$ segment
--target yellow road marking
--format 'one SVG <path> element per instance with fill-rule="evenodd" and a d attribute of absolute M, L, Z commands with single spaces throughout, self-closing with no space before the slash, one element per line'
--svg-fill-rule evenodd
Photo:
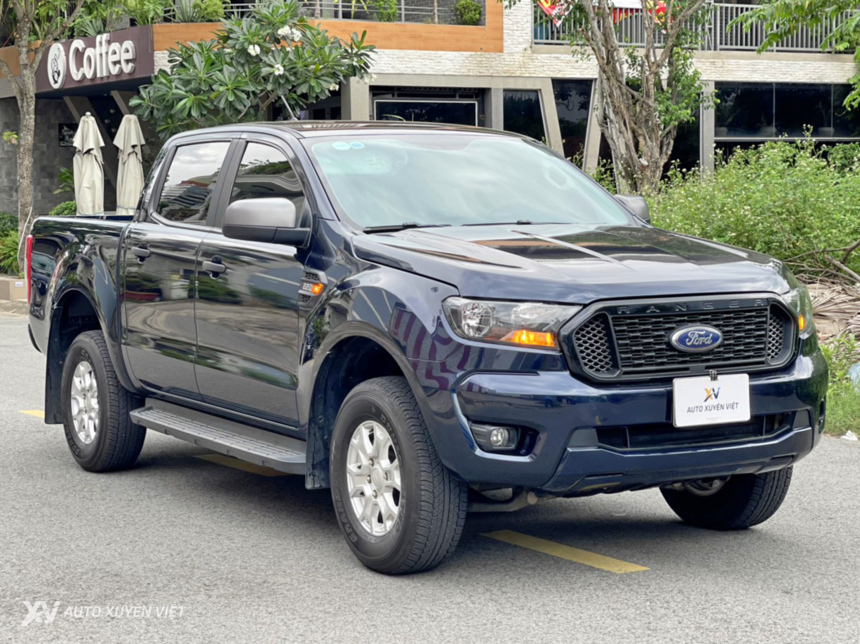
<path fill-rule="evenodd" d="M 539 538 L 509 530 L 503 530 L 487 533 L 483 533 L 482 536 L 543 553 L 603 570 L 618 574 L 646 571 L 650 569 L 642 566 Z"/>
<path fill-rule="evenodd" d="M 18 413 L 20 413 L 32 416 L 39 418 L 44 419 L 44 412 L 41 410 L 23 410 Z"/>
<path fill-rule="evenodd" d="M 270 468 L 247 462 L 228 456 L 220 454 L 206 454 L 197 456 L 197 458 L 210 462 L 240 470 L 268 477 L 274 477 L 289 476 L 289 474 Z"/>

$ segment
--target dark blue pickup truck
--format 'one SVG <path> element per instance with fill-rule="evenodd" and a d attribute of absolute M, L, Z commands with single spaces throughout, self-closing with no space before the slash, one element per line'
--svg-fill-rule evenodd
<path fill-rule="evenodd" d="M 808 293 L 781 263 L 759 254 L 653 228 L 642 198 L 610 195 L 577 169 L 538 143 L 518 136 L 476 129 L 398 124 L 299 122 L 245 125 L 196 131 L 171 138 L 156 160 L 133 221 L 39 218 L 27 243 L 31 336 L 47 360 L 45 422 L 63 424 L 70 451 L 84 470 L 100 472 L 133 466 L 149 429 L 285 472 L 304 475 L 308 488 L 330 488 L 338 521 L 354 554 L 369 568 L 392 574 L 426 570 L 439 564 L 457 545 L 468 510 L 513 510 L 544 499 L 658 487 L 673 510 L 692 526 L 738 530 L 764 521 L 778 509 L 788 490 L 793 465 L 819 442 L 824 422 L 827 368 L 817 343 Z"/>

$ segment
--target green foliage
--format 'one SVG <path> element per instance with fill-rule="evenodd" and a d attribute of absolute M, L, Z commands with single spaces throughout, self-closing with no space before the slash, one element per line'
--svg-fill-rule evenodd
<path fill-rule="evenodd" d="M 835 336 L 819 344 L 827 360 L 830 371 L 830 385 L 828 393 L 827 419 L 825 428 L 828 433 L 841 435 L 850 430 L 857 432 L 860 428 L 860 392 L 849 376 L 849 368 L 860 360 L 860 343 L 851 335 Z"/>
<path fill-rule="evenodd" d="M 848 246 L 860 239 L 860 172 L 846 171 L 842 159 L 850 152 L 833 149 L 829 155 L 841 161 L 829 163 L 825 152 L 809 139 L 798 142 L 772 142 L 747 150 L 737 150 L 729 159 L 719 162 L 714 174 L 702 178 L 697 171 L 686 173 L 673 169 L 659 196 L 651 202 L 654 224 L 659 227 L 755 250 L 781 259 L 800 274 L 812 277 L 842 277 L 828 257 L 842 261 L 855 271 L 860 271 L 860 258 L 856 252 L 845 257 Z"/>
<path fill-rule="evenodd" d="M 269 0 L 254 5 L 245 17 L 231 16 L 223 20 L 214 40 L 184 44 L 169 51 L 170 74 L 161 69 L 150 84 L 142 87 L 130 103 L 140 117 L 156 124 L 157 132 L 164 138 L 181 131 L 214 125 L 261 120 L 266 117 L 268 108 L 276 102 L 286 105 L 288 112 L 296 113 L 309 103 L 324 99 L 346 78 L 367 76 L 373 47 L 364 43 L 366 34 L 354 35 L 347 43 L 331 36 L 299 14 L 300 5 L 294 0 Z"/>
<path fill-rule="evenodd" d="M 91 37 L 117 29 L 125 10 L 120 0 L 85 0 L 80 13 L 73 26 L 75 37 Z"/>
<path fill-rule="evenodd" d="M 18 218 L 15 214 L 4 212 L 0 212 L 0 237 L 4 237 L 11 231 L 17 231 L 18 227 Z"/>
<path fill-rule="evenodd" d="M 0 273 L 16 275 L 20 274 L 17 258 L 18 250 L 18 234 L 17 230 L 8 231 L 4 236 L 0 237 Z"/>
<path fill-rule="evenodd" d="M 812 29 L 818 27 L 826 36 L 822 43 L 822 50 L 832 50 L 838 53 L 847 53 L 853 51 L 855 62 L 860 63 L 860 0 L 774 0 L 743 14 L 729 25 L 742 24 L 747 31 L 755 24 L 760 25 L 766 35 L 759 52 L 766 51 L 797 32 L 801 28 Z M 860 107 L 860 72 L 849 81 L 855 88 L 846 98 L 843 105 L 850 109 Z"/>
<path fill-rule="evenodd" d="M 225 14 L 224 0 L 177 0 L 176 5 L 176 13 L 175 15 L 177 22 L 191 23 L 206 22 L 216 22 L 222 20 Z"/>
<path fill-rule="evenodd" d="M 120 4 L 125 11 L 134 21 L 138 25 L 149 25 L 161 23 L 164 19 L 165 11 L 169 5 L 169 0 L 121 0 Z"/>
<path fill-rule="evenodd" d="M 18 145 L 19 139 L 18 134 L 13 131 L 3 131 L 1 139 L 6 143 L 12 145 Z"/>
<path fill-rule="evenodd" d="M 372 3 L 374 14 L 377 20 L 381 22 L 396 22 L 400 16 L 400 12 L 398 0 L 373 0 Z"/>
<path fill-rule="evenodd" d="M 76 216 L 77 212 L 76 202 L 73 200 L 60 203 L 49 212 L 49 216 L 55 217 L 70 216 Z"/>
<path fill-rule="evenodd" d="M 69 168 L 63 167 L 58 171 L 58 181 L 59 187 L 54 192 L 54 194 L 73 193 L 75 189 L 74 182 L 74 177 L 73 170 Z"/>
<path fill-rule="evenodd" d="M 463 25 L 479 25 L 482 15 L 482 8 L 480 4 L 474 0 L 459 0 L 454 6 L 454 12 L 456 13 L 459 23 Z"/>

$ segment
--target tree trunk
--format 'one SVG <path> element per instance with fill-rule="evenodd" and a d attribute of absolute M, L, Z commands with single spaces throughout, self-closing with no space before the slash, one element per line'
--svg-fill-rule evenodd
<path fill-rule="evenodd" d="M 19 266 L 24 267 L 24 240 L 29 232 L 29 228 L 32 224 L 31 212 L 34 205 L 33 196 L 33 186 L 34 144 L 36 113 L 36 100 L 33 92 L 25 91 L 18 101 L 19 115 L 17 162 L 17 178 L 19 249 L 18 256 Z"/>

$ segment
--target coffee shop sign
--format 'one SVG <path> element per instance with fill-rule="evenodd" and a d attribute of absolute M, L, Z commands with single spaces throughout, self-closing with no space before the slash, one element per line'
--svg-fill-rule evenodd
<path fill-rule="evenodd" d="M 48 52 L 48 76 L 51 86 L 55 89 L 61 89 L 65 82 L 67 72 L 73 81 L 79 82 L 96 78 L 101 79 L 122 74 L 132 74 L 135 69 L 136 52 L 134 41 L 111 42 L 111 34 L 102 34 L 95 37 L 95 47 L 87 47 L 83 39 L 74 39 L 69 47 L 68 60 L 63 43 L 54 43 Z"/>
<path fill-rule="evenodd" d="M 60 90 L 100 84 L 107 84 L 145 78 L 153 73 L 152 33 L 150 26 L 125 29 L 90 37 L 57 42 L 50 47 L 40 67 L 37 77 L 37 91 L 50 93 Z"/>

